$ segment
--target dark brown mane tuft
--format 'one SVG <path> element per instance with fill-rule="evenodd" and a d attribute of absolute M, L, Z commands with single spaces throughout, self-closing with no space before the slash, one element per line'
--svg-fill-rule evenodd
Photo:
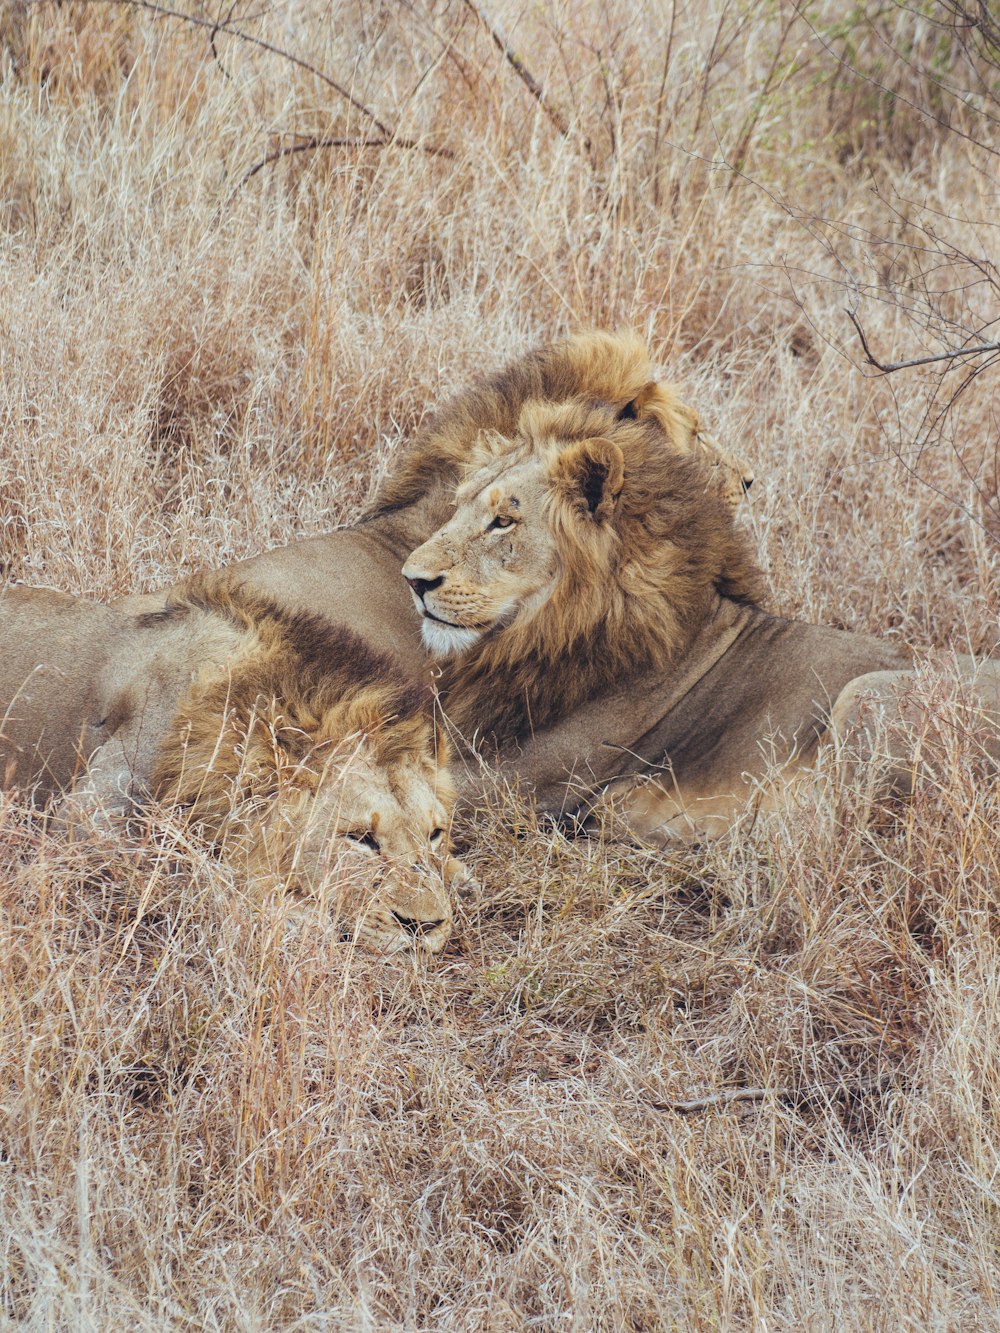
<path fill-rule="evenodd" d="M 273 789 L 278 781 L 278 750 L 286 751 L 291 762 L 300 762 L 319 746 L 337 745 L 355 733 L 364 732 L 378 762 L 391 766 L 414 754 L 430 755 L 434 745 L 433 696 L 428 685 L 407 678 L 390 659 L 374 650 L 349 629 L 312 613 L 287 610 L 226 571 L 196 575 L 176 590 L 164 615 L 176 617 L 197 612 L 219 618 L 246 632 L 245 648 L 222 668 L 194 683 L 182 704 L 158 758 L 153 789 L 196 811 L 203 822 L 223 819 L 230 806 L 234 779 L 250 781 L 258 795 Z"/>
<path fill-rule="evenodd" d="M 266 653 L 256 655 L 268 662 L 268 670 L 291 696 L 308 693 L 318 699 L 352 697 L 374 683 L 393 692 L 401 717 L 409 717 L 431 706 L 433 697 L 429 686 L 406 676 L 392 659 L 374 649 L 349 628 L 310 611 L 288 609 L 225 571 L 197 574 L 172 593 L 167 608 L 153 616 L 176 617 L 193 608 L 225 618 L 232 625 L 255 633 Z"/>
<path fill-rule="evenodd" d="M 488 428 L 504 436 L 514 436 L 523 404 L 533 398 L 558 403 L 580 398 L 619 409 L 636 411 L 635 403 L 653 376 L 648 351 L 639 336 L 629 333 L 589 332 L 549 344 L 516 358 L 498 372 L 457 395 L 434 414 L 401 455 L 391 477 L 384 479 L 366 517 L 377 516 L 412 505 L 434 488 L 451 491 L 476 445 L 480 431 Z"/>

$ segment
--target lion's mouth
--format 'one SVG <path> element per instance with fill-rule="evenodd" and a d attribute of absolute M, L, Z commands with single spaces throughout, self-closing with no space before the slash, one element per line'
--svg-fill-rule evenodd
<path fill-rule="evenodd" d="M 466 630 L 484 632 L 491 627 L 490 624 L 462 624 L 448 621 L 430 611 L 425 604 L 421 604 L 421 612 L 424 617 L 438 624 L 451 628 L 459 630 Z"/>

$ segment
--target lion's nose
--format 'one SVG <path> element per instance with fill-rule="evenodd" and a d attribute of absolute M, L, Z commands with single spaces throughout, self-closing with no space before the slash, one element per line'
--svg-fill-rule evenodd
<path fill-rule="evenodd" d="M 414 577 L 405 576 L 408 584 L 419 599 L 423 600 L 425 593 L 433 590 L 439 587 L 444 581 L 444 576 L 442 575 L 435 578 L 429 579 L 418 576 Z"/>
<path fill-rule="evenodd" d="M 392 915 L 405 931 L 414 936 L 431 933 L 444 923 L 444 918 L 433 920 L 424 920 L 408 917 L 394 911 Z"/>

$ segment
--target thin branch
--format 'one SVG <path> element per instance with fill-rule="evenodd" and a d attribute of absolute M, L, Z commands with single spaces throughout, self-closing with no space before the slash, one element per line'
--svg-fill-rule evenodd
<path fill-rule="evenodd" d="M 564 114 L 548 97 L 541 82 L 532 74 L 500 28 L 477 0 L 465 0 L 465 4 L 490 35 L 494 43 L 550 120 L 564 137 L 570 135 L 570 126 Z M 584 145 L 589 152 L 589 140 L 583 139 Z"/>
<path fill-rule="evenodd" d="M 867 362 L 884 374 L 890 374 L 897 371 L 969 356 L 1000 352 L 1000 342 L 980 344 L 902 361 L 889 363 L 882 362 L 872 353 L 861 325 L 853 311 L 845 311 L 857 331 Z"/>
<path fill-rule="evenodd" d="M 222 22 L 227 24 L 231 22 L 239 0 L 233 0 L 225 20 L 217 20 L 209 35 L 209 46 L 214 60 L 224 78 L 228 81 L 232 81 L 232 77 L 221 61 L 216 45 L 216 37 Z"/>
<path fill-rule="evenodd" d="M 426 152 L 431 155 L 454 159 L 454 153 L 449 148 L 423 144 L 410 139 L 397 137 L 370 139 L 359 136 L 337 137 L 323 137 L 315 136 L 303 141 L 282 146 L 274 150 L 248 168 L 233 191 L 230 199 L 259 172 L 266 167 L 283 158 L 298 153 L 335 148 L 380 149 L 394 146 Z"/>
<path fill-rule="evenodd" d="M 141 9 L 162 17 L 180 20 L 196 27 L 209 28 L 213 40 L 219 32 L 231 35 L 248 44 L 278 56 L 311 74 L 336 92 L 376 127 L 380 133 L 388 139 L 395 139 L 394 133 L 378 115 L 353 95 L 350 90 L 306 60 L 261 38 L 254 36 L 226 20 L 221 21 L 205 18 L 168 7 L 153 0 L 101 0 L 105 3 L 123 5 L 135 9 Z M 36 4 L 46 0 L 35 0 Z"/>
<path fill-rule="evenodd" d="M 150 12 L 160 17 L 175 19 L 197 27 L 209 29 L 209 44 L 214 58 L 224 76 L 230 80 L 230 74 L 221 64 L 215 44 L 216 37 L 221 32 L 283 59 L 313 75 L 348 101 L 352 107 L 366 117 L 379 132 L 379 139 L 354 136 L 338 138 L 314 137 L 293 145 L 285 145 L 266 155 L 246 171 L 226 202 L 231 202 L 240 189 L 261 170 L 286 156 L 296 153 L 337 147 L 382 148 L 393 146 L 423 152 L 429 155 L 453 159 L 454 155 L 451 149 L 423 143 L 395 132 L 374 112 L 340 83 L 313 64 L 285 49 L 253 35 L 234 25 L 231 20 L 238 2 L 234 1 L 225 19 L 218 17 L 212 20 L 171 8 L 154 0 L 98 0 L 104 3 L 121 5 Z M 38 5 L 46 0 L 32 0 Z"/>
<path fill-rule="evenodd" d="M 892 1081 L 892 1075 L 882 1074 L 871 1078 L 849 1083 L 843 1080 L 809 1083 L 797 1088 L 775 1088 L 753 1087 L 733 1088 L 693 1099 L 646 1103 L 651 1109 L 660 1111 L 668 1110 L 683 1114 L 723 1107 L 742 1101 L 759 1102 L 771 1096 L 780 1099 L 802 1100 L 818 1092 L 836 1093 L 841 1092 L 865 1093 L 885 1089 Z"/>

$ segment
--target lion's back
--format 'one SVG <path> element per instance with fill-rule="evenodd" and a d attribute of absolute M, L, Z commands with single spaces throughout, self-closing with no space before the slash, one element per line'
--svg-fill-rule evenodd
<path fill-rule="evenodd" d="M 124 624 L 122 616 L 107 607 L 53 590 L 15 587 L 0 592 L 0 784 L 36 787 L 43 796 L 69 785 L 80 763 L 80 746 L 86 729 L 99 710 L 98 683 L 110 651 Z"/>

